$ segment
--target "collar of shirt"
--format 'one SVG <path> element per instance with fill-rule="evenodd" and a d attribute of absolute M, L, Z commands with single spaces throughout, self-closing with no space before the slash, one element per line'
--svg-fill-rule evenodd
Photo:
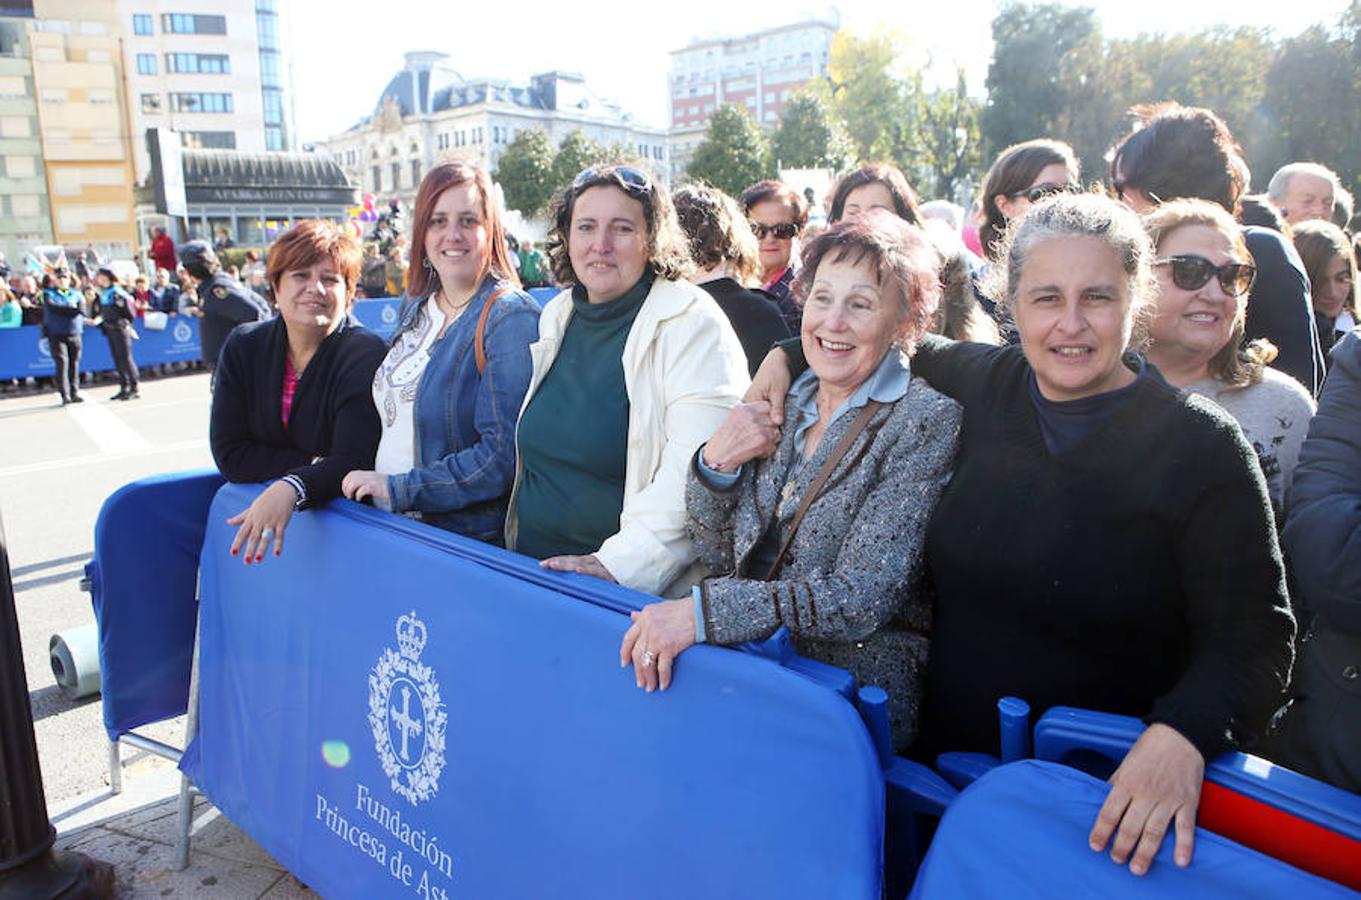
<path fill-rule="evenodd" d="M 845 414 L 862 407 L 871 399 L 884 403 L 893 403 L 902 398 L 907 391 L 911 375 L 908 357 L 897 349 L 890 349 L 872 374 L 832 414 L 828 426 Z M 817 400 L 819 381 L 811 367 L 797 378 L 791 387 L 786 403 L 786 421 L 795 425 L 795 451 L 799 461 L 803 461 L 806 431 L 818 421 Z"/>

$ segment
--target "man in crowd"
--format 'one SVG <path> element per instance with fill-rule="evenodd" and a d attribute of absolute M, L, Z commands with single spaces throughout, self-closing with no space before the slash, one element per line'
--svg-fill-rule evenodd
<path fill-rule="evenodd" d="M 520 256 L 520 269 L 522 281 L 526 288 L 547 286 L 546 268 L 547 266 L 544 254 L 535 247 L 532 241 L 526 240 L 521 243 Z"/>
<path fill-rule="evenodd" d="M 215 368 L 222 345 L 231 331 L 239 324 L 267 319 L 270 314 L 268 306 L 263 299 L 223 271 L 214 251 L 206 241 L 194 240 L 183 245 L 180 250 L 180 258 L 184 272 L 195 287 L 202 318 L 200 333 L 202 359 L 211 371 Z"/>
<path fill-rule="evenodd" d="M 1334 203 L 1340 187 L 1338 176 L 1325 166 L 1311 162 L 1292 162 L 1280 168 L 1270 179 L 1267 192 L 1271 200 L 1281 211 L 1287 222 L 1293 225 L 1310 220 L 1332 220 Z"/>
<path fill-rule="evenodd" d="M 151 230 L 152 240 L 149 253 L 157 269 L 165 269 L 169 272 L 176 270 L 176 249 L 173 241 L 162 227 L 152 226 Z"/>

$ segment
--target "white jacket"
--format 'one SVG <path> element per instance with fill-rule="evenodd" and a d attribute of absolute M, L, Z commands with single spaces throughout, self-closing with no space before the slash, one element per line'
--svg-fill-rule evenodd
<path fill-rule="evenodd" d="M 594 554 L 621 585 L 661 596 L 678 596 L 704 575 L 685 532 L 685 488 L 688 464 L 696 449 L 716 431 L 731 409 L 738 404 L 750 381 L 744 352 L 725 314 L 708 294 L 693 284 L 655 280 L 631 327 L 622 356 L 626 392 L 629 399 L 628 452 L 620 530 L 605 541 Z M 573 310 L 569 289 L 548 302 L 540 318 L 539 340 L 530 347 L 533 370 L 521 415 L 554 362 Z M 506 525 L 507 548 L 514 549 L 517 529 L 516 498 L 523 475 L 517 426 L 517 466 Z"/>

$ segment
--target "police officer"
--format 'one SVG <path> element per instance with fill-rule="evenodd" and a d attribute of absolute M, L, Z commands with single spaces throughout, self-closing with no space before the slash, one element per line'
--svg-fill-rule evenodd
<path fill-rule="evenodd" d="M 210 370 L 215 369 L 221 348 L 227 337 L 237 325 L 269 318 L 270 312 L 268 305 L 260 296 L 223 271 L 212 247 L 204 240 L 192 240 L 180 246 L 179 259 L 185 271 L 197 284 L 196 292 L 201 313 L 200 334 L 202 358 Z"/>
<path fill-rule="evenodd" d="M 121 287 L 117 274 L 107 266 L 97 269 L 95 279 L 99 292 L 98 321 L 110 348 L 120 382 L 120 391 L 111 398 L 117 400 L 139 399 L 139 371 L 133 358 L 132 343 L 136 336 L 133 326 L 135 315 L 133 299 L 129 293 Z"/>

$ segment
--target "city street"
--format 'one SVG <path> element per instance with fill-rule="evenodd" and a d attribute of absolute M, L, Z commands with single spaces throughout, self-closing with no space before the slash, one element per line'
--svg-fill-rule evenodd
<path fill-rule="evenodd" d="M 52 634 L 94 621 L 89 595 L 78 589 L 85 562 L 93 555 L 93 526 L 104 499 L 120 486 L 145 475 L 213 465 L 207 441 L 210 396 L 206 372 L 143 381 L 140 401 L 111 402 L 117 384 L 101 384 L 85 388 L 86 403 L 62 408 L 55 392 L 0 398 L 0 501 L 14 581 L 25 664 L 48 803 L 51 808 L 108 787 L 107 746 L 98 697 L 70 702 L 55 684 L 47 651 Z M 147 734 L 177 745 L 182 743 L 182 721 L 146 729 Z M 127 779 L 166 765 L 153 759 L 139 759 L 127 771 Z M 157 535 L 144 535 L 147 564 L 155 564 Z"/>

